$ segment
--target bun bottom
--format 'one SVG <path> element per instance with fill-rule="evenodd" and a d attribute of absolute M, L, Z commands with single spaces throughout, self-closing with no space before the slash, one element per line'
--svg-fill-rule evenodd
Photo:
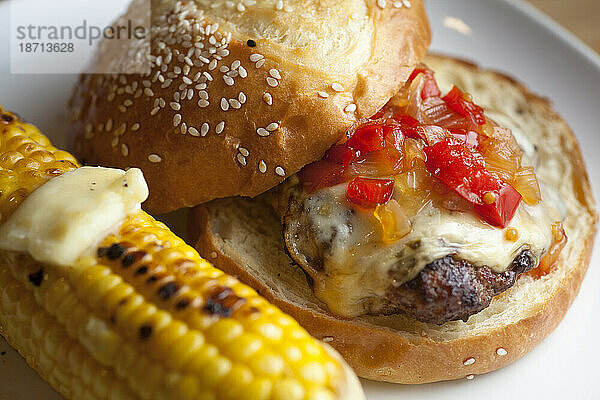
<path fill-rule="evenodd" d="M 569 240 L 553 270 L 539 280 L 523 275 L 511 289 L 494 298 L 490 306 L 466 321 L 453 321 L 441 325 L 425 324 L 405 315 L 383 316 L 368 316 L 351 319 L 341 319 L 329 313 L 325 305 L 314 296 L 302 271 L 285 252 L 280 221 L 264 198 L 250 199 L 234 198 L 214 201 L 196 208 L 191 212 L 188 226 L 190 238 L 203 256 L 228 273 L 236 275 L 285 312 L 291 315 L 314 336 L 323 340 L 340 352 L 360 377 L 374 380 L 401 383 L 422 383 L 462 378 L 469 375 L 486 373 L 507 365 L 523 356 L 545 338 L 559 324 L 576 295 L 588 266 L 596 230 L 597 216 L 584 164 L 576 141 L 568 126 L 550 107 L 547 101 L 531 94 L 522 85 L 498 73 L 482 70 L 471 64 L 445 57 L 429 56 L 425 61 L 434 71 L 443 91 L 453 83 L 473 95 L 477 103 L 482 105 L 506 126 L 524 133 L 539 148 L 537 174 L 542 182 L 557 188 L 568 210 L 564 224 Z"/>

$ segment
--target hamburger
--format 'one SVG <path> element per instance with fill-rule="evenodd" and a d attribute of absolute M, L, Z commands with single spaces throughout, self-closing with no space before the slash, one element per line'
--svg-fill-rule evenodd
<path fill-rule="evenodd" d="M 158 1 L 152 18 L 153 71 L 147 76 L 83 77 L 73 98 L 74 122 L 71 129 L 77 151 L 86 162 L 121 167 L 135 166 L 143 169 L 152 193 L 144 207 L 158 213 L 195 205 L 188 221 L 189 239 L 212 263 L 243 280 L 300 322 L 309 332 L 337 349 L 361 377 L 389 382 L 420 383 L 459 378 L 495 370 L 523 356 L 556 327 L 576 294 L 588 264 L 597 217 L 583 161 L 572 131 L 547 103 L 510 78 L 449 57 L 423 56 L 429 43 L 429 30 L 422 2 L 359 2 L 259 3 L 232 7 L 226 3 Z"/>

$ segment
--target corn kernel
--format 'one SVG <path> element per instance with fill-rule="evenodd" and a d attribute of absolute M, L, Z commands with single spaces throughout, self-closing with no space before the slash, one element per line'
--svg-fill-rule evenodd
<path fill-rule="evenodd" d="M 221 356 L 217 356 L 206 364 L 205 368 L 200 372 L 200 376 L 205 385 L 209 387 L 213 386 L 221 380 L 231 369 L 232 365 L 231 361 L 226 358 Z"/>
<path fill-rule="evenodd" d="M 272 398 L 275 400 L 303 400 L 305 393 L 305 391 L 302 385 L 296 380 L 292 378 L 285 378 L 287 379 L 278 380 L 274 385 Z"/>
<path fill-rule="evenodd" d="M 285 365 L 282 357 L 278 355 L 270 353 L 264 353 L 259 355 L 252 360 L 252 366 L 258 373 L 267 375 L 276 376 L 281 374 Z"/>
<path fill-rule="evenodd" d="M 264 378 L 260 378 L 256 377 L 245 390 L 245 396 L 246 400 L 266 400 L 270 398 L 273 386 L 273 382 L 271 380 Z"/>

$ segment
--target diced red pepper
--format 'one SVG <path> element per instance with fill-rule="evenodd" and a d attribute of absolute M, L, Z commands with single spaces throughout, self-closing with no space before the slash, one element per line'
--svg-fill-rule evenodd
<path fill-rule="evenodd" d="M 358 128 L 350 138 L 346 141 L 345 145 L 350 147 L 363 153 L 366 153 L 374 151 L 383 150 L 385 146 L 384 126 L 380 124 L 368 124 Z"/>
<path fill-rule="evenodd" d="M 338 184 L 343 183 L 351 179 L 351 176 L 346 171 L 345 167 L 337 163 L 327 160 L 322 160 L 304 167 L 298 174 L 301 181 L 303 182 L 305 190 L 309 193 L 311 193 L 323 188 L 334 186 Z"/>
<path fill-rule="evenodd" d="M 437 97 L 441 96 L 441 92 L 434 77 L 433 73 L 431 70 L 424 68 L 415 68 L 409 78 L 410 83 L 421 73 L 425 75 L 425 80 L 421 94 L 421 98 L 424 100 L 430 97 Z"/>
<path fill-rule="evenodd" d="M 336 163 L 341 165 L 345 167 L 349 165 L 351 161 L 359 156 L 360 152 L 349 147 L 345 145 L 335 145 L 326 152 L 325 159 Z"/>
<path fill-rule="evenodd" d="M 464 98 L 463 92 L 455 86 L 453 86 L 449 93 L 442 98 L 448 105 L 451 108 L 462 116 L 471 118 L 477 125 L 483 125 L 486 123 L 486 119 L 484 115 L 483 109 L 472 102 Z"/>
<path fill-rule="evenodd" d="M 446 138 L 430 146 L 424 148 L 427 158 L 426 164 L 430 172 L 465 199 L 474 204 L 475 211 L 485 220 L 492 225 L 504 227 L 510 222 L 521 200 L 521 195 L 511 186 L 505 182 L 493 176 L 477 159 L 471 150 L 454 138 L 446 136 Z"/>
<path fill-rule="evenodd" d="M 394 180 L 390 179 L 377 179 L 371 178 L 357 177 L 348 184 L 347 197 L 349 201 L 358 206 L 363 208 L 372 209 L 379 205 L 387 203 L 392 197 L 394 186 Z"/>

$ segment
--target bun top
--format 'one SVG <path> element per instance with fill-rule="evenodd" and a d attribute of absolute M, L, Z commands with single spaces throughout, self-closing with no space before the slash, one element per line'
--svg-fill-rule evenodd
<path fill-rule="evenodd" d="M 142 169 L 150 187 L 150 196 L 144 207 L 155 214 L 232 195 L 255 196 L 276 185 L 305 165 L 317 159 L 359 119 L 373 115 L 394 94 L 426 52 L 431 37 L 422 0 L 260 0 L 220 1 L 206 0 L 184 1 L 152 0 L 151 70 L 149 74 L 86 75 L 81 77 L 71 102 L 73 118 L 70 130 L 78 155 L 87 163 L 124 168 L 136 166 Z M 145 56 L 142 43 L 130 42 L 129 47 L 101 46 L 95 61 L 98 65 L 126 64 Z M 134 0 L 123 20 L 137 18 L 141 7 L 140 0 Z"/>

